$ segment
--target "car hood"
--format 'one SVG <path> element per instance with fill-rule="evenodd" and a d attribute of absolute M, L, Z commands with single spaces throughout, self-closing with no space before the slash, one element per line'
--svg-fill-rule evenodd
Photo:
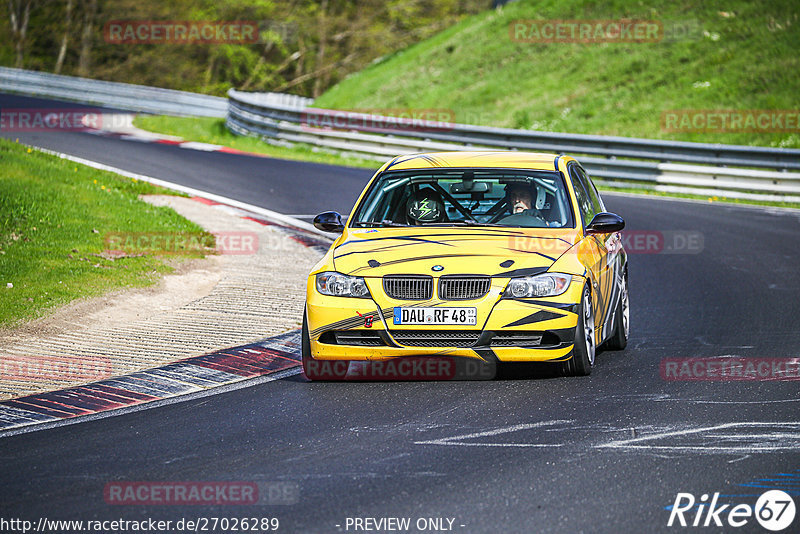
<path fill-rule="evenodd" d="M 342 273 L 366 277 L 376 277 L 392 274 L 425 274 L 434 276 L 452 274 L 476 274 L 494 276 L 523 276 L 545 271 L 560 256 L 576 242 L 577 230 L 477 227 L 411 228 L 347 229 L 342 241 L 333 251 L 334 268 Z"/>

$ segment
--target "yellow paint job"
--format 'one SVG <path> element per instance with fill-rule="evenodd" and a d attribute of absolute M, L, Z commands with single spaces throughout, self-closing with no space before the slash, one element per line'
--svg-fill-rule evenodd
<path fill-rule="evenodd" d="M 481 358 L 477 352 L 469 348 L 379 347 L 331 345 L 319 342 L 319 335 L 328 330 L 365 330 L 364 317 L 373 316 L 372 330 L 432 329 L 441 330 L 465 330 L 459 325 L 427 327 L 391 324 L 393 308 L 397 306 L 465 306 L 477 308 L 478 320 L 475 330 L 557 330 L 575 328 L 578 320 L 576 313 L 558 306 L 579 303 L 585 283 L 589 282 L 592 292 L 597 338 L 601 340 L 603 319 L 608 312 L 600 290 L 606 260 L 600 237 L 585 236 L 580 216 L 574 229 L 543 228 L 447 227 L 425 228 L 346 228 L 327 253 L 314 267 L 308 279 L 306 308 L 312 357 L 321 360 L 382 360 L 406 356 L 445 355 Z M 478 274 L 493 276 L 489 294 L 479 299 L 466 301 L 442 301 L 435 297 L 427 302 L 393 300 L 382 289 L 382 276 L 391 274 L 425 274 L 433 276 L 436 289 L 439 275 Z M 398 170 L 452 167 L 507 168 L 554 170 L 555 154 L 497 152 L 453 152 L 400 156 L 382 166 L 361 194 L 355 205 L 359 203 L 374 179 L 385 169 Z M 574 275 L 568 291 L 556 297 L 534 299 L 537 303 L 500 298 L 514 270 L 533 268 Z M 361 299 L 326 296 L 318 293 L 315 287 L 316 273 L 334 271 L 364 278 L 372 298 Z M 516 347 L 491 347 L 499 361 L 543 361 L 569 358 L 572 349 L 570 345 L 554 349 L 524 349 Z M 558 313 L 561 317 L 515 326 L 507 326 L 538 311 Z M 574 214 L 580 213 L 571 181 L 565 179 Z M 567 176 L 567 164 L 575 159 L 560 155 L 557 169 Z M 444 269 L 437 273 L 430 270 L 436 264 Z M 500 262 L 514 261 L 510 267 L 501 267 Z M 373 267 L 369 265 L 370 259 L 381 265 Z"/>

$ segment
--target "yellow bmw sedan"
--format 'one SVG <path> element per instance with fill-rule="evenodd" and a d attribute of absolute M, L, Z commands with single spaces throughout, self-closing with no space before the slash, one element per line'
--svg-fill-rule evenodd
<path fill-rule="evenodd" d="M 352 362 L 398 362 L 438 357 L 497 365 L 509 362 L 557 362 L 566 375 L 589 375 L 598 349 L 624 350 L 629 334 L 629 306 L 626 255 L 619 232 L 625 227 L 622 217 L 606 211 L 598 191 L 578 161 L 568 156 L 515 152 L 445 152 L 399 156 L 383 165 L 365 187 L 345 225 L 337 212 L 324 212 L 313 220 L 317 229 L 341 234 L 309 274 L 302 334 L 302 363 L 309 379 L 345 379 Z"/>

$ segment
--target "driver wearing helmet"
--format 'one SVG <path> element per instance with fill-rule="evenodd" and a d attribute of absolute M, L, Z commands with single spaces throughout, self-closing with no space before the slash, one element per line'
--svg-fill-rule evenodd
<path fill-rule="evenodd" d="M 436 191 L 429 188 L 425 188 L 417 191 L 411 195 L 406 204 L 406 213 L 408 224 L 419 225 L 430 223 L 437 223 L 445 221 L 445 207 L 441 195 Z"/>
<path fill-rule="evenodd" d="M 532 185 L 527 182 L 512 182 L 505 186 L 505 197 L 510 215 L 504 218 L 499 221 L 505 224 L 527 226 L 531 226 L 531 222 L 535 222 L 537 226 L 541 226 L 545 227 L 549 225 L 537 205 L 538 203 L 533 199 L 538 199 L 539 193 L 534 194 Z"/>

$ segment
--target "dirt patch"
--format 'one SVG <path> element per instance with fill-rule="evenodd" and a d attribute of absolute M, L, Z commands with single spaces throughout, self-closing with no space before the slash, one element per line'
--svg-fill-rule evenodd
<path fill-rule="evenodd" d="M 220 205 L 210 205 L 190 198 L 159 195 L 145 198 L 150 203 L 171 208 L 208 231 L 227 238 L 227 247 L 220 254 L 176 264 L 176 272 L 163 277 L 157 285 L 148 288 L 117 291 L 100 297 L 76 301 L 43 317 L 0 333 L 0 400 L 54 390 L 127 374 L 214 351 L 258 341 L 299 327 L 302 319 L 306 278 L 321 255 L 321 251 L 301 245 L 291 234 L 276 226 L 260 223 L 240 210 Z M 246 241 L 253 247 L 239 246 Z"/>
<path fill-rule="evenodd" d="M 52 336 L 89 327 L 93 329 L 113 329 L 115 325 L 146 319 L 155 313 L 176 309 L 209 294 L 222 277 L 221 260 L 220 256 L 207 256 L 206 258 L 181 261 L 169 259 L 165 262 L 176 270 L 172 274 L 166 275 L 156 285 L 144 288 L 116 290 L 99 297 L 78 300 L 56 310 L 45 317 L 33 320 L 13 328 L 0 328 L 0 346 L 29 341 L 43 337 Z"/>

